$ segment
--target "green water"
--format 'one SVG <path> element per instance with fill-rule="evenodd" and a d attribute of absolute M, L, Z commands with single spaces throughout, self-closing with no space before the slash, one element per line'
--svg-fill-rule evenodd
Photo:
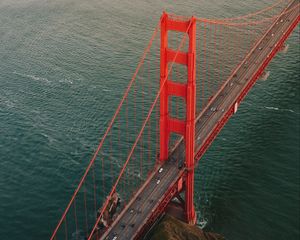
<path fill-rule="evenodd" d="M 213 0 L 209 1 L 162 1 L 54 0 L 0 0 L 0 239 L 48 239 L 82 174 L 99 139 L 111 116 L 149 38 L 163 10 L 171 11 L 180 15 L 193 15 L 208 17 L 228 17 L 253 11 L 270 4 L 266 1 Z M 299 69 L 299 27 L 288 41 L 290 47 L 287 54 L 279 54 L 270 65 L 271 74 L 268 80 L 257 84 L 240 107 L 238 113 L 231 119 L 198 166 L 196 177 L 196 208 L 209 219 L 208 228 L 220 233 L 230 240 L 268 240 L 299 239 L 299 202 L 300 198 L 299 135 L 300 100 L 299 91 L 300 74 Z"/>

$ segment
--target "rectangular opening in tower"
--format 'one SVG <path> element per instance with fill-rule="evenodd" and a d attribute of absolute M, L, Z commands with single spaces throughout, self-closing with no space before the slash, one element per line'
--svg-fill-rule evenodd
<path fill-rule="evenodd" d="M 168 48 L 176 51 L 178 50 L 182 52 L 188 52 L 189 42 L 189 38 L 187 34 L 182 32 L 172 31 L 168 31 Z"/>

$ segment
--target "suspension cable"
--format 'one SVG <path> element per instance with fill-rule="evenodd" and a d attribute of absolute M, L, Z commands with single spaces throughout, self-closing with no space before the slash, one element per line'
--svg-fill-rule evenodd
<path fill-rule="evenodd" d="M 88 240 L 91 240 L 96 229 L 98 225 L 105 210 L 109 203 L 109 200 L 112 196 L 115 191 L 118 184 L 128 164 L 140 138 L 142 135 L 148 121 L 159 98 L 163 88 L 171 71 L 174 64 L 174 60 L 177 58 L 179 51 L 183 45 L 187 37 L 187 33 L 189 30 L 192 22 L 190 22 L 188 26 L 184 36 L 177 50 L 173 60 L 171 64 L 167 74 L 162 83 L 153 103 L 152 104 L 149 110 L 146 118 L 133 145 L 131 150 L 117 179 L 110 193 L 105 202 L 94 226 L 92 231 L 91 232 L 89 237 Z"/>
<path fill-rule="evenodd" d="M 111 120 L 98 146 L 92 158 L 89 163 L 89 164 L 76 189 L 72 197 L 63 214 L 50 239 L 51 240 L 53 240 L 59 228 L 63 222 L 73 202 L 84 182 L 87 176 L 97 157 L 99 152 L 103 145 L 105 140 L 109 133 L 120 111 L 123 104 L 127 98 L 127 97 L 132 86 L 136 79 L 136 77 L 141 67 L 143 62 L 146 57 L 159 30 L 159 23 L 158 23 L 146 48 L 143 54 L 134 74 L 132 78 L 127 87 L 114 115 Z"/>

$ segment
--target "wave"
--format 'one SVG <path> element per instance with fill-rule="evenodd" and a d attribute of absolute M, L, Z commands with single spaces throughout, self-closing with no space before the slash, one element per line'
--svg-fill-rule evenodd
<path fill-rule="evenodd" d="M 271 107 L 267 106 L 265 106 L 263 107 L 269 110 L 279 111 L 288 112 L 289 112 L 297 114 L 299 114 L 299 113 L 291 109 L 281 109 L 277 107 L 275 107 L 269 106 Z"/>
<path fill-rule="evenodd" d="M 0 106 L 6 107 L 9 108 L 13 108 L 15 107 L 15 103 L 7 98 L 8 97 L 2 96 L 0 94 Z"/>
<path fill-rule="evenodd" d="M 52 82 L 46 78 L 33 75 L 28 74 L 24 74 L 14 71 L 13 74 L 28 78 L 29 78 L 35 81 L 40 81 L 48 83 Z"/>
<path fill-rule="evenodd" d="M 102 88 L 102 91 L 105 92 L 111 92 L 113 90 L 110 89 Z"/>
<path fill-rule="evenodd" d="M 68 79 L 63 79 L 59 80 L 60 83 L 73 84 L 73 81 Z"/>

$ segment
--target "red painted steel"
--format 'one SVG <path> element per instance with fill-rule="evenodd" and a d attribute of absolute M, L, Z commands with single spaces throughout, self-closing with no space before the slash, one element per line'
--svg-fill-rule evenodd
<path fill-rule="evenodd" d="M 196 220 L 196 216 L 194 206 L 194 165 L 195 143 L 195 126 L 196 104 L 196 42 L 196 20 L 193 16 L 190 21 L 191 21 L 191 27 L 189 31 L 190 40 L 189 43 L 188 69 L 187 97 L 186 112 L 187 117 L 186 122 L 186 159 L 186 168 L 191 170 L 187 171 L 186 175 L 185 186 L 185 207 L 187 222 L 195 225 Z"/>
<path fill-rule="evenodd" d="M 278 51 L 279 51 L 286 40 L 300 21 L 300 16 L 298 16 L 296 20 L 291 24 L 287 32 L 283 34 L 281 39 L 280 40 L 277 45 L 274 46 L 271 53 L 267 59 L 266 58 L 264 62 L 253 76 L 246 87 L 241 93 L 237 99 L 237 103 L 239 104 L 244 98 L 264 71 L 270 62 L 275 56 Z M 222 129 L 231 116 L 234 114 L 234 110 L 235 106 L 234 105 L 230 107 L 230 108 L 211 133 L 205 140 L 205 142 L 200 149 L 198 149 L 196 154 L 195 155 L 195 161 L 198 162 L 205 153 L 218 134 Z M 258 42 L 253 48 L 253 49 L 257 47 L 257 45 L 261 42 Z M 229 82 L 225 82 L 223 86 L 224 87 Z M 232 75 L 236 74 L 235 73 L 234 71 Z M 242 65 L 244 62 L 243 60 Z M 214 99 L 210 100 L 213 101 Z"/>
<path fill-rule="evenodd" d="M 146 224 L 145 225 L 141 225 L 137 235 L 135 239 L 141 239 L 144 234 L 156 221 L 158 217 L 162 214 L 169 203 L 176 195 L 178 192 L 178 185 L 181 180 L 184 173 L 184 171 L 181 171 L 179 175 L 179 178 L 176 179 L 170 187 L 164 196 L 164 198 L 159 200 L 158 207 L 152 213 L 148 220 L 147 218 L 146 220 Z"/>
<path fill-rule="evenodd" d="M 193 16 L 189 21 L 171 20 L 165 12 L 161 19 L 161 86 L 163 87 L 160 99 L 160 160 L 164 161 L 168 159 L 169 147 L 169 139 L 172 132 L 182 135 L 185 140 L 185 149 L 186 155 L 185 164 L 188 169 L 192 169 L 186 173 L 185 180 L 185 200 L 186 204 L 185 209 L 187 222 L 194 224 L 196 220 L 193 198 L 194 190 L 194 159 L 195 137 L 195 125 L 196 103 L 196 30 L 196 20 Z M 174 31 L 187 32 L 189 39 L 189 47 L 188 52 L 180 52 L 172 50 L 168 46 L 168 31 Z M 186 106 L 186 119 L 184 120 L 169 117 L 169 100 L 171 96 L 181 97 L 185 100 Z M 168 63 L 173 62 L 187 66 L 187 80 L 185 84 L 175 82 L 169 79 L 168 72 L 169 70 Z M 167 82 L 163 85 L 165 78 L 167 78 Z"/>
<path fill-rule="evenodd" d="M 125 100 L 128 108 L 127 97 L 141 66 L 158 30 L 156 29 L 132 79 L 129 84 L 121 101 L 83 176 L 76 190 L 52 235 L 51 240 L 56 239 L 58 231 L 63 223 L 66 240 L 71 232 L 71 216 L 67 214 L 71 208 L 73 213 L 75 229 L 78 233 L 80 217 L 80 203 L 76 197 L 82 186 L 84 187 L 83 197 L 84 213 L 84 226 L 87 232 L 87 239 L 98 238 L 98 225 L 112 195 L 117 191 L 117 187 L 141 138 L 141 144 L 140 159 L 144 157 L 142 136 L 156 104 L 160 98 L 159 138 L 160 142 L 160 162 L 162 166 L 179 143 L 170 151 L 169 147 L 170 135 L 174 133 L 181 135 L 185 150 L 185 167 L 172 177 L 172 182 L 168 183 L 165 188 L 158 187 L 163 191 L 151 213 L 147 215 L 146 223 L 140 226 L 136 234 L 141 237 L 164 211 L 168 204 L 179 192 L 184 191 L 185 195 L 185 207 L 186 221 L 191 224 L 195 224 L 196 218 L 194 206 L 194 172 L 195 166 L 230 118 L 236 111 L 238 106 L 264 71 L 268 64 L 281 49 L 285 41 L 300 21 L 300 15 L 295 21 L 291 22 L 287 31 L 283 33 L 279 41 L 273 45 L 267 58 L 262 60 L 253 73 L 246 84 L 236 95 L 232 95 L 233 104 L 224 112 L 203 138 L 200 149 L 195 149 L 195 123 L 204 113 L 219 94 L 232 79 L 238 70 L 250 55 L 258 46 L 267 33 L 255 44 L 250 52 L 232 73 L 216 93 L 209 97 L 206 105 L 196 119 L 196 21 L 203 22 L 204 29 L 209 28 L 211 24 L 215 24 L 232 27 L 239 27 L 259 24 L 274 20 L 270 28 L 275 25 L 275 20 L 282 16 L 281 14 L 260 20 L 240 22 L 235 22 L 231 20 L 246 19 L 265 11 L 269 11 L 282 2 L 282 0 L 263 10 L 240 17 L 228 19 L 200 19 L 174 16 L 163 13 L 160 22 L 161 31 L 160 64 L 160 87 L 154 100 L 151 104 L 135 140 L 118 177 L 101 208 L 97 210 L 98 193 L 96 192 L 95 169 L 94 162 L 106 138 L 110 138 L 110 148 L 112 145 L 110 131 L 116 121 L 119 133 L 121 133 L 119 113 Z M 87 194 L 85 180 L 90 170 L 92 170 L 93 187 L 92 192 L 93 196 L 94 212 L 100 210 L 100 214 L 97 218 L 96 223 L 89 234 L 87 206 Z M 186 119 L 180 119 L 176 116 L 170 116 L 169 102 L 172 96 L 184 99 L 186 111 Z M 180 83 L 171 78 L 171 70 L 174 63 L 186 66 L 187 76 L 186 83 Z M 186 34 L 177 51 L 168 47 L 168 35 L 170 31 L 180 32 Z M 133 197 L 128 199 L 128 204 L 117 218 L 119 220 L 138 195 L 144 190 L 155 173 L 152 172 L 138 190 L 134 192 Z M 187 35 L 189 39 L 188 52 L 180 50 Z M 285 14 L 298 8 L 299 4 L 284 12 Z M 142 95 L 142 116 L 144 116 L 144 95 Z M 151 143 L 151 137 L 149 133 L 147 141 Z M 205 36 L 204 41 L 205 51 L 207 40 Z M 216 40 L 216 27 L 215 25 L 214 39 Z M 147 131 L 151 133 L 150 122 Z M 141 161 L 140 174 L 143 166 Z M 128 127 L 128 118 L 125 123 Z M 117 142 L 120 146 L 120 137 Z M 102 158 L 102 171 L 104 171 Z M 210 71 L 205 69 L 205 74 Z M 216 53 L 216 41 L 214 51 Z M 205 35 L 207 30 L 203 30 Z M 142 85 L 142 90 L 146 85 Z M 150 160 L 150 150 L 148 154 Z M 133 110 L 136 111 L 136 105 Z"/>
<path fill-rule="evenodd" d="M 243 22 L 234 22 L 221 20 L 217 19 L 213 19 L 197 18 L 197 21 L 213 24 L 228 26 L 232 26 L 239 27 L 250 25 L 259 25 L 265 23 L 265 22 L 274 21 L 279 17 L 280 17 L 281 14 L 280 14 L 267 18 L 263 18 L 262 20 Z M 297 5 L 285 12 L 285 14 L 286 14 L 298 8 L 300 3 L 297 4 Z"/>

